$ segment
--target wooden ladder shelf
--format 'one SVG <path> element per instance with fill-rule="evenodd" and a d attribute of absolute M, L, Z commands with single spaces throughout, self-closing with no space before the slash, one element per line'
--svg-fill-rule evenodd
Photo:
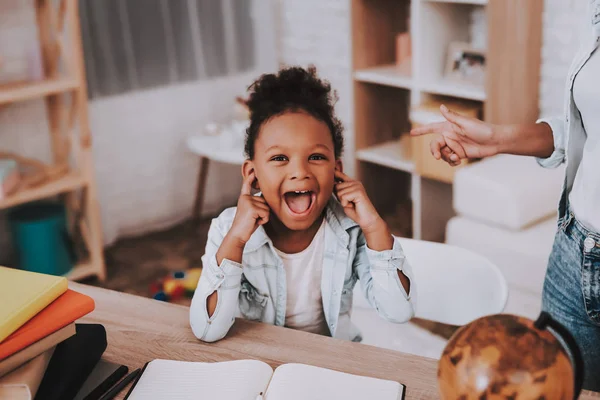
<path fill-rule="evenodd" d="M 67 207 L 70 227 L 81 236 L 89 257 L 78 263 L 68 275 L 69 279 L 78 280 L 95 275 L 100 281 L 106 278 L 101 225 L 94 173 L 88 112 L 87 88 L 77 0 L 34 0 L 44 76 L 41 81 L 25 82 L 0 86 L 0 112 L 3 105 L 42 98 L 45 99 L 53 155 L 52 166 L 68 166 L 66 174 L 32 187 L 25 187 L 0 201 L 0 210 L 59 195 Z"/>

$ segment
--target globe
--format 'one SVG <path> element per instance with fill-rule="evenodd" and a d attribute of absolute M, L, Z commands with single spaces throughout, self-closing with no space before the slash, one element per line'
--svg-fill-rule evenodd
<path fill-rule="evenodd" d="M 562 344 L 552 332 L 525 318 L 512 315 L 500 314 L 480 318 L 462 327 L 451 337 L 444 350 L 438 366 L 438 382 L 441 399 L 515 400 L 536 399 L 554 400 L 571 400 L 580 389 L 576 387 L 574 367 Z"/>

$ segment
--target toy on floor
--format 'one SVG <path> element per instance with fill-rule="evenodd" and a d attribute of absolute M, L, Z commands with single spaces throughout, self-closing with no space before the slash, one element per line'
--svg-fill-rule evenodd
<path fill-rule="evenodd" d="M 197 286 L 202 270 L 201 268 L 193 268 L 185 271 L 177 271 L 170 274 L 166 277 L 150 285 L 150 292 L 152 297 L 156 300 L 169 302 L 173 301 L 177 301 L 184 297 L 188 298 L 192 297 Z"/>

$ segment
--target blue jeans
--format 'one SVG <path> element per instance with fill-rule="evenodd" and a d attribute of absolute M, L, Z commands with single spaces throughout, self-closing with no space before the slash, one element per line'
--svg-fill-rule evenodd
<path fill-rule="evenodd" d="M 584 361 L 585 373 L 583 388 L 589 390 L 600 391 L 600 234 L 589 231 L 578 221 L 574 217 L 567 207 L 565 214 L 559 220 L 559 227 L 550 257 L 543 290 L 542 309 L 550 314 L 556 320 L 571 332 L 580 347 Z"/>

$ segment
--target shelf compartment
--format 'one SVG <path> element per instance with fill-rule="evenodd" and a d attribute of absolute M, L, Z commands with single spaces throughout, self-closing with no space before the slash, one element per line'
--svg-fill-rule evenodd
<path fill-rule="evenodd" d="M 381 85 L 406 89 L 412 89 L 413 84 L 411 75 L 404 69 L 395 65 L 385 65 L 376 67 L 358 70 L 354 73 L 355 80 L 360 82 L 377 84 Z"/>
<path fill-rule="evenodd" d="M 409 144 L 409 140 L 394 140 L 390 141 L 363 149 L 356 152 L 356 156 L 358 160 L 390 168 L 396 170 L 403 171 L 411 173 L 415 171 L 415 164 L 410 156 L 411 152 L 411 148 L 407 148 L 407 144 Z"/>
<path fill-rule="evenodd" d="M 430 83 L 426 83 L 421 85 L 420 89 L 424 92 L 441 95 L 456 97 L 470 100 L 481 101 L 485 101 L 487 97 L 485 89 L 483 86 L 472 85 L 454 82 L 450 80 L 442 80 L 444 79 Z"/>

